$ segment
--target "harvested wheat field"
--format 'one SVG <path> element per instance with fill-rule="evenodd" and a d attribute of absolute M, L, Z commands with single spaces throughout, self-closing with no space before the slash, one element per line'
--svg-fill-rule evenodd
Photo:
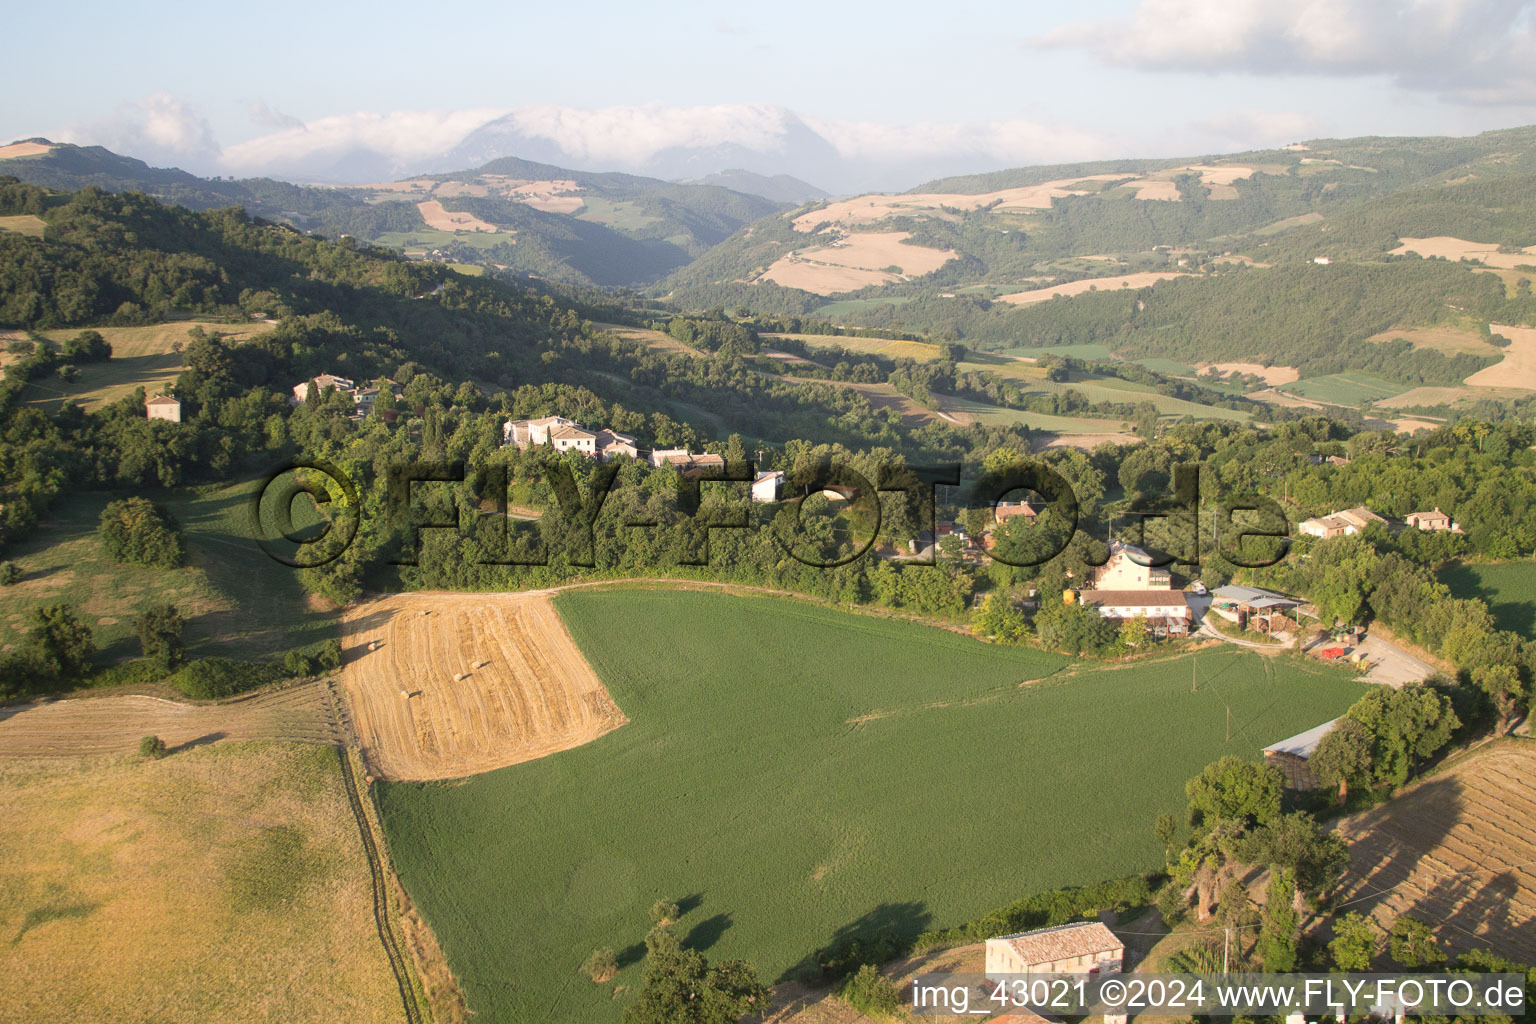
<path fill-rule="evenodd" d="M 827 223 L 848 226 L 874 223 L 895 216 L 945 216 L 944 207 L 960 212 L 989 207 L 999 210 L 1042 210 L 1051 208 L 1053 200 L 1070 196 L 1091 194 L 1089 189 L 1072 187 L 1082 183 L 1120 180 L 1131 176 L 1123 174 L 1097 174 L 1047 182 L 1036 185 L 975 194 L 944 193 L 868 194 L 833 202 L 794 218 L 793 225 L 797 231 L 810 232 Z"/>
<path fill-rule="evenodd" d="M 390 596 L 352 607 L 342 619 L 346 660 L 342 675 L 359 742 L 373 774 L 392 781 L 458 778 L 530 760 L 587 743 L 628 722 L 575 645 L 547 596 L 536 594 L 411 594 Z"/>
<path fill-rule="evenodd" d="M 406 1020 L 401 994 L 376 927 L 370 868 L 334 749 L 293 745 L 241 744 L 197 748 L 154 760 L 124 755 L 0 760 L 0 1002 L 5 1020 L 17 1024 L 94 1021 L 200 1024 L 211 1021 L 388 1024 Z"/>
<path fill-rule="evenodd" d="M 0 147 L 0 160 L 22 157 L 44 155 L 56 147 L 51 145 L 33 142 L 18 142 Z"/>
<path fill-rule="evenodd" d="M 1023 305 L 1048 300 L 1058 295 L 1072 296 L 1094 291 L 1107 291 L 1147 287 L 1160 281 L 1189 275 L 1185 273 L 1158 271 L 1086 279 L 1034 290 L 1024 291 L 999 296 L 999 301 Z"/>
<path fill-rule="evenodd" d="M 1425 238 L 1400 238 L 1402 244 L 1391 252 L 1395 255 L 1418 255 L 1423 258 L 1440 257 L 1451 261 L 1478 260 L 1490 267 L 1507 269 L 1536 265 L 1536 246 L 1528 247 L 1520 252 L 1510 253 L 1500 253 L 1498 245 L 1465 240 L 1448 236 L 1436 236 Z"/>
<path fill-rule="evenodd" d="M 96 697 L 55 701 L 40 701 L 0 708 L 0 756 L 70 756 L 84 754 L 122 754 L 135 750 L 141 737 L 156 734 L 173 750 L 227 741 L 278 740 L 338 745 L 345 738 L 336 723 L 332 696 L 324 684 L 315 682 L 244 696 L 219 704 L 193 705 L 147 696 Z"/>
<path fill-rule="evenodd" d="M 758 278 L 822 295 L 828 295 L 897 280 L 899 275 L 915 276 L 932 272 L 956 256 L 954 252 L 904 244 L 910 232 L 856 232 L 835 245 L 791 252 L 776 261 Z"/>
<path fill-rule="evenodd" d="M 1396 328 L 1381 332 L 1366 339 L 1371 342 L 1386 342 L 1400 339 L 1408 341 L 1415 349 L 1429 349 L 1450 355 L 1466 353 L 1484 356 L 1495 356 L 1502 353 L 1477 330 L 1470 326 L 1452 323 L 1430 327 Z"/>
<path fill-rule="evenodd" d="M 1202 373 L 1212 368 L 1224 376 L 1234 373 L 1244 375 L 1255 375 L 1271 386 L 1281 385 L 1295 382 L 1300 376 L 1298 368 L 1283 366 L 1268 366 L 1252 362 L 1220 362 L 1218 363 L 1197 363 L 1196 368 Z"/>
<path fill-rule="evenodd" d="M 1338 900 L 1350 909 L 1370 914 L 1386 928 L 1402 913 L 1435 925 L 1441 944 L 1457 952 L 1481 946 L 1521 962 L 1536 961 L 1536 785 L 1536 745 L 1526 741 L 1502 741 L 1465 758 L 1446 771 L 1420 782 L 1392 801 L 1344 821 L 1338 829 L 1350 845 L 1351 866 Z"/>
<path fill-rule="evenodd" d="M 446 210 L 438 199 L 417 203 L 417 209 L 428 226 L 434 229 L 448 231 L 456 231 L 463 230 L 496 233 L 499 229 L 495 226 L 467 212 L 451 212 Z"/>
<path fill-rule="evenodd" d="M 1501 361 L 1478 371 L 1465 379 L 1465 384 L 1475 387 L 1498 387 L 1536 390 L 1536 328 L 1490 324 L 1490 330 L 1510 340 L 1509 346 L 1503 349 L 1504 357 Z"/>

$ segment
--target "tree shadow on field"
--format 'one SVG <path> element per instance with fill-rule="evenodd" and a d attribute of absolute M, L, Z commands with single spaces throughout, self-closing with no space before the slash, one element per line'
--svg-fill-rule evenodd
<path fill-rule="evenodd" d="M 916 937 L 930 926 L 932 916 L 923 902 L 883 903 L 853 921 L 836 929 L 824 945 L 783 972 L 774 982 L 798 981 L 809 984 L 818 984 L 832 979 L 842 973 L 837 966 L 855 960 L 885 960 L 894 958 L 907 948 Z"/>
<path fill-rule="evenodd" d="M 699 893 L 693 893 L 677 901 L 677 904 L 680 918 L 685 916 L 697 909 L 703 904 L 704 900 L 703 894 Z"/>
<path fill-rule="evenodd" d="M 165 752 L 169 755 L 198 747 L 212 744 L 227 738 L 228 734 L 223 731 L 215 731 L 189 740 L 170 748 Z"/>
<path fill-rule="evenodd" d="M 619 951 L 616 955 L 616 966 L 621 970 L 638 963 L 642 961 L 646 955 L 648 949 L 643 941 L 634 943 Z"/>
<path fill-rule="evenodd" d="M 693 926 L 680 943 L 682 947 L 700 952 L 706 951 L 718 942 L 721 937 L 733 924 L 730 913 L 719 913 L 703 920 Z"/>
<path fill-rule="evenodd" d="M 84 902 L 60 903 L 55 902 L 34 909 L 28 912 L 19 929 L 11 941 L 12 946 L 17 945 L 28 931 L 43 924 L 59 920 L 78 919 L 90 916 L 100 904 Z"/>
<path fill-rule="evenodd" d="M 370 654 L 383 652 L 385 645 L 377 634 L 398 614 L 407 614 L 403 612 L 388 612 L 378 611 L 359 617 L 346 624 L 343 636 L 343 664 L 349 664 Z M 381 645 L 378 652 L 370 652 L 367 645 L 378 640 Z M 357 637 L 357 642 L 347 645 L 344 640 Z"/>

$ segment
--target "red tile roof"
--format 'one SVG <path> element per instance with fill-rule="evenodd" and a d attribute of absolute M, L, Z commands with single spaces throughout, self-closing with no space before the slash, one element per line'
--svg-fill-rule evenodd
<path fill-rule="evenodd" d="M 1097 953 L 1123 950 L 1124 945 L 1107 926 L 1097 921 L 1075 923 L 999 937 L 996 941 L 1006 941 L 1027 965 L 1042 964 Z"/>

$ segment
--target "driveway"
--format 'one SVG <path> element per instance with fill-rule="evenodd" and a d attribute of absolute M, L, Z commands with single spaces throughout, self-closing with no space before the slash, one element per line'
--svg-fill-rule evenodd
<path fill-rule="evenodd" d="M 1372 634 L 1368 634 L 1366 638 L 1359 646 L 1367 661 L 1369 669 L 1363 677 L 1364 681 L 1397 687 L 1421 681 L 1435 673 L 1435 668 L 1399 647 Z"/>

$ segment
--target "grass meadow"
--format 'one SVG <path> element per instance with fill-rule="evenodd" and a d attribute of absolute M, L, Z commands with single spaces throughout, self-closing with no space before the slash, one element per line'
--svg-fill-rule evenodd
<path fill-rule="evenodd" d="M 1410 389 L 1406 386 L 1394 383 L 1363 373 L 1352 371 L 1344 372 L 1301 380 L 1285 386 L 1283 390 L 1319 402 L 1342 406 L 1357 406 L 1365 402 L 1394 397 Z"/>
<path fill-rule="evenodd" d="M 771 343 L 773 339 L 784 338 L 799 340 L 815 350 L 835 347 L 858 353 L 874 354 L 890 358 L 909 358 L 921 361 L 932 361 L 939 358 L 940 350 L 935 344 L 902 340 L 845 336 L 801 334 L 767 334 L 762 336 Z"/>
<path fill-rule="evenodd" d="M 1536 637 L 1536 561 L 1520 561 L 1488 564 L 1453 564 L 1441 569 L 1438 574 L 1440 581 L 1448 586 L 1456 597 L 1480 599 L 1487 603 L 1500 629 L 1514 631 L 1527 638 Z"/>
<path fill-rule="evenodd" d="M 330 748 L 269 744 L 218 744 L 179 750 L 160 760 L 107 756 L 0 759 L 0 985 L 4 1019 L 12 1024 L 53 1024 L 60 1021 L 148 1021 L 183 1024 L 217 1021 L 346 1022 L 392 1024 L 403 1018 L 401 998 L 375 929 L 368 863 L 343 787 L 339 759 Z"/>
<path fill-rule="evenodd" d="M 234 324 L 205 321 L 181 321 L 140 327 L 96 328 L 113 348 L 111 359 L 81 366 L 79 378 L 69 383 L 53 375 L 29 382 L 21 393 L 21 401 L 56 412 L 66 401 L 79 402 L 90 412 L 129 395 L 136 387 L 143 386 L 149 396 L 172 384 L 185 368 L 181 352 L 174 350 L 177 343 L 185 343 L 190 329 L 200 326 L 210 333 L 217 332 L 236 342 L 248 339 L 272 329 L 267 323 Z M 80 333 L 79 328 L 42 331 L 52 342 L 61 343 Z"/>
<path fill-rule="evenodd" d="M 139 655 L 132 617 L 150 604 L 174 602 L 189 621 L 185 637 L 191 657 L 260 658 L 338 634 L 332 615 L 309 608 L 295 571 L 269 558 L 251 538 L 248 504 L 253 484 L 181 489 L 146 495 L 166 507 L 182 526 L 187 555 L 184 566 L 170 569 L 123 565 L 110 560 L 102 550 L 95 534 L 102 508 L 117 495 L 101 493 L 71 495 L 60 502 L 31 537 L 13 546 L 6 556 L 23 570 L 20 582 L 0 589 L 0 650 L 20 641 L 31 608 L 58 602 L 69 602 L 94 631 L 102 662 Z"/>
<path fill-rule="evenodd" d="M 641 982 L 649 906 L 660 898 L 677 900 L 686 912 L 674 930 L 684 943 L 714 958 L 746 957 L 769 984 L 789 974 L 836 935 L 890 928 L 901 934 L 957 923 L 1039 889 L 1160 867 L 1162 852 L 1150 829 L 1158 812 L 1182 812 L 1184 781 L 1223 753 L 1255 757 L 1264 745 L 1342 713 L 1364 690 L 1336 668 L 1223 648 L 1199 655 L 1199 692 L 1191 692 L 1191 658 L 1103 666 L 1032 650 L 991 646 L 947 631 L 776 599 L 674 591 L 612 590 L 561 594 L 556 607 L 630 723 L 584 747 L 454 783 L 387 783 L 377 791 L 396 869 L 433 929 L 481 1024 L 616 1021 Z M 614 982 L 595 986 L 578 967 L 599 946 L 618 950 L 622 969 Z"/>

